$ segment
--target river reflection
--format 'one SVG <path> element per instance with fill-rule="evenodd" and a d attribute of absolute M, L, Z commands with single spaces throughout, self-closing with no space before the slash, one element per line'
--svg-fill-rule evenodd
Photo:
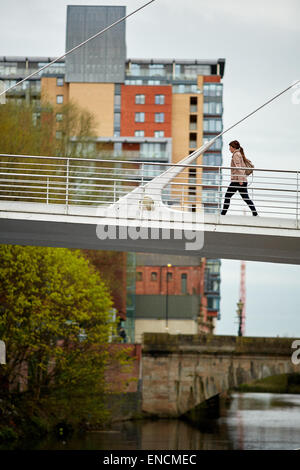
<path fill-rule="evenodd" d="M 184 421 L 167 419 L 128 421 L 114 424 L 110 431 L 93 432 L 81 437 L 73 437 L 66 442 L 48 439 L 36 444 L 25 445 L 27 448 L 36 449 L 111 450 L 211 450 L 248 449 L 293 449 L 300 448 L 300 395 L 286 394 L 252 393 L 234 393 L 230 404 L 226 409 L 222 409 L 220 418 L 210 420 L 209 427 L 205 422 L 198 428 Z"/>

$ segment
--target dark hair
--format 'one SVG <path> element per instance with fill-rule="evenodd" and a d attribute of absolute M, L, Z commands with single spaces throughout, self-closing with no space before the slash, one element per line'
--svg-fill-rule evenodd
<path fill-rule="evenodd" d="M 229 145 L 236 149 L 240 150 L 241 153 L 244 158 L 245 156 L 244 151 L 242 147 L 241 147 L 239 142 L 236 140 L 229 142 Z"/>

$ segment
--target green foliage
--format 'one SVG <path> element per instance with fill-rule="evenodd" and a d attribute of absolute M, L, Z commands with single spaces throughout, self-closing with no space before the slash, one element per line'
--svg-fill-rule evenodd
<path fill-rule="evenodd" d="M 27 104 L 18 105 L 12 102 L 9 102 L 0 106 L 0 133 L 1 137 L 0 152 L 9 154 L 34 155 L 54 155 L 56 145 L 53 131 L 55 123 L 54 122 L 53 112 L 49 109 L 45 109 L 41 118 L 37 119 L 38 111 L 33 105 Z"/>
<path fill-rule="evenodd" d="M 82 109 L 74 103 L 70 102 L 59 107 L 54 107 L 47 103 L 38 108 L 36 105 L 24 103 L 19 104 L 12 101 L 0 106 L 0 132 L 1 138 L 0 149 L 0 153 L 15 155 L 56 156 L 65 157 L 88 156 L 89 143 L 94 134 L 95 121 L 92 115 L 87 111 Z M 61 117 L 60 121 L 55 120 L 58 113 Z M 72 144 L 71 139 L 76 136 L 76 140 Z M 56 131 L 59 131 L 60 138 L 57 138 Z"/>
<path fill-rule="evenodd" d="M 0 443 L 3 441 L 13 441 L 17 439 L 18 437 L 17 433 L 11 427 L 7 426 L 3 426 L 0 430 Z"/>
<path fill-rule="evenodd" d="M 10 391 L 26 391 L 27 407 L 33 411 L 37 407 L 54 420 L 67 420 L 76 424 L 83 420 L 106 420 L 107 414 L 104 405 L 104 396 L 108 389 L 104 376 L 106 367 L 115 359 L 121 366 L 130 363 L 123 353 L 108 351 L 108 339 L 115 334 L 116 324 L 112 322 L 111 308 L 112 302 L 106 286 L 98 274 L 79 251 L 60 248 L 42 248 L 1 245 L 0 250 L 0 303 L 1 307 L 0 326 L 0 338 L 5 341 L 7 349 L 7 365 L 1 367 L 3 383 L 8 383 Z"/>
<path fill-rule="evenodd" d="M 235 387 L 235 390 L 245 392 L 250 392 L 273 393 L 300 393 L 300 374 L 293 373 L 291 374 L 281 374 L 267 377 L 263 379 L 256 380 L 249 384 L 241 384 L 239 387 Z"/>

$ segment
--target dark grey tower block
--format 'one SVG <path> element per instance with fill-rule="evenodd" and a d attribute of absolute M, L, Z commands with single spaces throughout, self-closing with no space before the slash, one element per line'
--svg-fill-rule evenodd
<path fill-rule="evenodd" d="M 98 82 L 120 83 L 124 82 L 125 76 L 126 48 L 125 35 L 126 27 L 125 20 L 106 32 L 88 43 L 66 57 L 66 74 L 65 78 L 66 82 Z M 66 50 L 69 50 L 80 43 L 116 21 L 126 15 L 126 7 L 122 6 L 78 6 L 68 5 L 67 13 Z"/>

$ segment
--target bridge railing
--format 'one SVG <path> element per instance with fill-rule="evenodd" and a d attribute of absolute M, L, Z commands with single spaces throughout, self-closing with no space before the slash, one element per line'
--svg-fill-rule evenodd
<path fill-rule="evenodd" d="M 209 166 L 194 164 L 173 164 L 161 162 L 151 162 L 139 160 L 133 161 L 116 159 L 68 158 L 58 157 L 9 155 L 1 154 L 0 159 L 0 200 L 2 208 L 4 202 L 22 202 L 87 206 L 107 206 L 114 203 L 137 187 L 160 188 L 166 171 L 175 166 L 182 168 L 180 173 L 164 186 L 161 193 L 163 203 L 170 208 L 181 211 L 199 211 L 204 205 L 205 212 L 220 213 L 223 205 L 224 196 L 230 181 L 230 167 Z M 295 219 L 299 223 L 299 182 L 299 171 L 255 168 L 252 175 L 248 177 L 248 188 L 249 196 L 261 216 Z M 252 214 L 240 195 L 233 195 L 228 213 L 234 215 Z M 131 204 L 137 203 L 141 196 L 137 194 L 136 199 L 131 198 Z"/>

